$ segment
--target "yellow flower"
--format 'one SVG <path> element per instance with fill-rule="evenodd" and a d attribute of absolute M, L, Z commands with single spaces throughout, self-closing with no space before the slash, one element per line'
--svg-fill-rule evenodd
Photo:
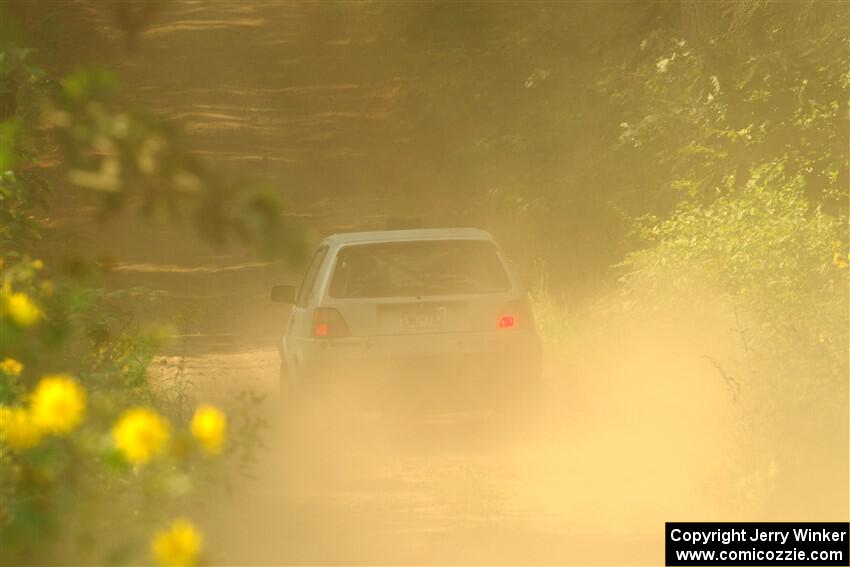
<path fill-rule="evenodd" d="M 31 397 L 31 409 L 34 423 L 46 432 L 58 435 L 66 435 L 75 429 L 81 422 L 84 416 L 86 407 L 86 397 L 85 392 L 79 384 L 70 376 L 66 374 L 45 375 L 39 382 Z"/>
<path fill-rule="evenodd" d="M 41 441 L 42 433 L 41 429 L 34 423 L 29 412 L 22 408 L 16 408 L 5 406 L 0 406 L 0 441 L 8 445 L 15 450 L 24 450 L 36 446 Z"/>
<path fill-rule="evenodd" d="M 23 369 L 23 364 L 15 359 L 7 357 L 3 359 L 0 363 L 0 371 L 10 376 L 19 376 Z"/>
<path fill-rule="evenodd" d="M 151 540 L 151 550 L 158 564 L 164 567 L 187 567 L 196 565 L 203 543 L 203 536 L 187 519 L 176 519 L 168 529 L 158 531 Z"/>
<path fill-rule="evenodd" d="M 190 428 L 193 436 L 198 440 L 204 450 L 211 454 L 220 454 L 225 440 L 227 424 L 227 420 L 225 414 L 215 407 L 210 405 L 201 405 L 196 410 L 192 419 Z"/>
<path fill-rule="evenodd" d="M 36 259 L 32 261 L 32 267 L 36 270 L 40 270 L 44 268 L 44 262 L 40 259 Z"/>
<path fill-rule="evenodd" d="M 167 420 L 150 409 L 142 408 L 136 408 L 125 411 L 112 430 L 112 435 L 116 446 L 128 462 L 135 464 L 144 464 L 150 461 L 152 457 L 161 452 L 170 435 L 170 428 Z"/>
<path fill-rule="evenodd" d="M 37 305 L 23 292 L 5 294 L 5 309 L 11 319 L 18 325 L 22 327 L 29 327 L 38 322 L 41 317 L 41 312 Z"/>

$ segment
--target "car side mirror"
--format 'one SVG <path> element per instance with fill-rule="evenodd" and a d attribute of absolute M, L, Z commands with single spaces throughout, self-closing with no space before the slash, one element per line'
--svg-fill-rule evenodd
<path fill-rule="evenodd" d="M 295 299 L 295 287 L 290 285 L 276 285 L 271 288 L 271 300 L 274 302 L 293 304 Z"/>

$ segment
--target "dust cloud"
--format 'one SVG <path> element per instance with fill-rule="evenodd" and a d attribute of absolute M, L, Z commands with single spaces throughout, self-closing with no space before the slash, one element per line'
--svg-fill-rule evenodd
<path fill-rule="evenodd" d="M 233 406 L 234 392 L 245 388 L 266 394 L 262 412 L 268 424 L 258 461 L 230 494 L 206 495 L 199 507 L 216 561 L 229 564 L 396 564 L 400 563 L 507 564 L 656 564 L 662 561 L 664 521 L 764 520 L 805 517 L 840 518 L 841 503 L 820 505 L 815 497 L 793 510 L 770 508 L 784 471 L 750 424 L 748 384 L 734 375 L 732 363 L 745 355 L 734 331 L 734 314 L 719 299 L 705 294 L 686 311 L 666 305 L 636 306 L 621 298 L 590 301 L 576 317 L 570 349 L 546 353 L 545 388 L 533 397 L 517 396 L 513 404 L 487 395 L 486 385 L 459 398 L 457 385 L 436 379 L 433 386 L 412 395 L 398 388 L 391 394 L 370 376 L 346 374 L 335 387 L 306 399 L 283 399 L 278 390 L 276 352 L 258 351 L 197 359 L 198 393 Z M 840 469 L 844 455 L 833 454 L 833 464 L 819 463 L 820 468 Z M 839 493 L 840 473 L 834 483 L 817 489 L 831 495 Z M 217 369 L 218 377 L 210 381 L 209 370 Z"/>

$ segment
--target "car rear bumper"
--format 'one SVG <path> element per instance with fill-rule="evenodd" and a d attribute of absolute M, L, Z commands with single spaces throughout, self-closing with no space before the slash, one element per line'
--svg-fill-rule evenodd
<path fill-rule="evenodd" d="M 371 374 L 376 373 L 400 376 L 459 377 L 465 376 L 486 378 L 506 375 L 536 377 L 539 373 L 542 352 L 540 340 L 536 333 L 525 331 L 506 331 L 502 332 L 458 333 L 382 336 L 336 339 L 315 339 L 303 341 L 294 356 L 305 375 L 317 373 L 339 375 Z"/>

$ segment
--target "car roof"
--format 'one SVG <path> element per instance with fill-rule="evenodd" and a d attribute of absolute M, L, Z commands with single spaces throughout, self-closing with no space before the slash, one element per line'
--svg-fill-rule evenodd
<path fill-rule="evenodd" d="M 474 228 L 430 228 L 428 229 L 411 229 L 340 233 L 334 234 L 324 239 L 324 243 L 341 245 L 401 241 L 432 240 L 492 240 L 492 235 L 485 231 Z"/>

